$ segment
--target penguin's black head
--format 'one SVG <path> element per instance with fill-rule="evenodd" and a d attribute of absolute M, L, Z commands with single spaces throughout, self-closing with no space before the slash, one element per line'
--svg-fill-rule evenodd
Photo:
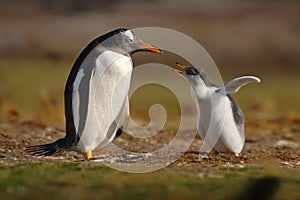
<path fill-rule="evenodd" d="M 102 42 L 102 45 L 108 48 L 110 48 L 114 51 L 121 53 L 125 53 L 132 54 L 139 51 L 146 51 L 156 53 L 161 53 L 161 50 L 157 48 L 150 45 L 146 44 L 141 40 L 137 37 L 134 34 L 131 30 L 123 28 L 121 28 L 110 32 L 107 36 L 106 40 Z"/>
<path fill-rule="evenodd" d="M 202 67 L 196 66 L 186 66 L 181 64 L 177 62 L 176 61 L 176 65 L 177 65 L 179 69 L 174 69 L 174 70 L 182 75 L 189 80 L 193 82 L 197 81 L 198 80 L 202 80 L 205 84 L 207 86 L 216 86 L 210 80 L 206 72 Z"/>
<path fill-rule="evenodd" d="M 179 69 L 175 69 L 176 72 L 187 75 L 192 76 L 198 75 L 199 73 L 199 71 L 193 66 L 186 66 L 181 64 L 177 62 L 176 61 L 176 65 L 180 68 Z"/>

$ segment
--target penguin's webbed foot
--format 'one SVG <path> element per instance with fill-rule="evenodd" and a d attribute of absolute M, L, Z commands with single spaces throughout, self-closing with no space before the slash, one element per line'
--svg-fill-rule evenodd
<path fill-rule="evenodd" d="M 106 155 L 102 152 L 98 155 L 97 156 L 93 156 L 92 153 L 92 151 L 90 150 L 86 152 L 85 155 L 85 159 L 89 161 L 92 160 L 102 159 L 106 157 Z"/>

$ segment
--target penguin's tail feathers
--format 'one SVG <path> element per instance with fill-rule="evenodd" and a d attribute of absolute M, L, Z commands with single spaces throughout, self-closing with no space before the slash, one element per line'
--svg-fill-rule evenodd
<path fill-rule="evenodd" d="M 40 145 L 30 146 L 26 147 L 27 152 L 28 152 L 33 155 L 38 156 L 49 156 L 54 155 L 60 153 L 69 149 L 69 148 L 66 147 L 64 138 L 58 140 L 53 143 L 46 144 Z"/>

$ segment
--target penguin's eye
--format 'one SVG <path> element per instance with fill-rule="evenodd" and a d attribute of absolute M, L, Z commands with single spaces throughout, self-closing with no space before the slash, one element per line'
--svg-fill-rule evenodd
<path fill-rule="evenodd" d="M 132 43 L 134 42 L 134 40 L 128 37 L 126 38 L 127 40 L 127 42 Z"/>

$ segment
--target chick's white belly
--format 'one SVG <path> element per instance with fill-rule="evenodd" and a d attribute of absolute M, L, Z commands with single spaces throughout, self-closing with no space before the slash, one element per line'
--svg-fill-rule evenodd
<path fill-rule="evenodd" d="M 226 115 L 230 115 L 226 117 L 225 124 L 223 130 L 222 130 L 220 139 L 224 145 L 225 146 L 232 152 L 236 153 L 240 153 L 241 152 L 244 145 L 244 137 L 241 137 L 241 134 L 245 134 L 240 132 L 237 127 L 233 117 L 233 113 L 231 111 L 230 113 L 226 113 Z"/>
<path fill-rule="evenodd" d="M 220 98 L 219 102 L 215 102 L 212 107 L 211 104 L 206 102 L 202 102 L 200 109 L 200 124 L 203 130 L 205 138 L 206 134 L 210 134 L 209 140 L 205 140 L 208 144 L 219 152 L 226 153 L 231 152 L 238 153 L 242 150 L 244 143 L 239 131 L 234 120 L 231 105 L 229 99 L 224 97 L 225 98 Z M 205 139 L 202 137 L 203 141 Z"/>

